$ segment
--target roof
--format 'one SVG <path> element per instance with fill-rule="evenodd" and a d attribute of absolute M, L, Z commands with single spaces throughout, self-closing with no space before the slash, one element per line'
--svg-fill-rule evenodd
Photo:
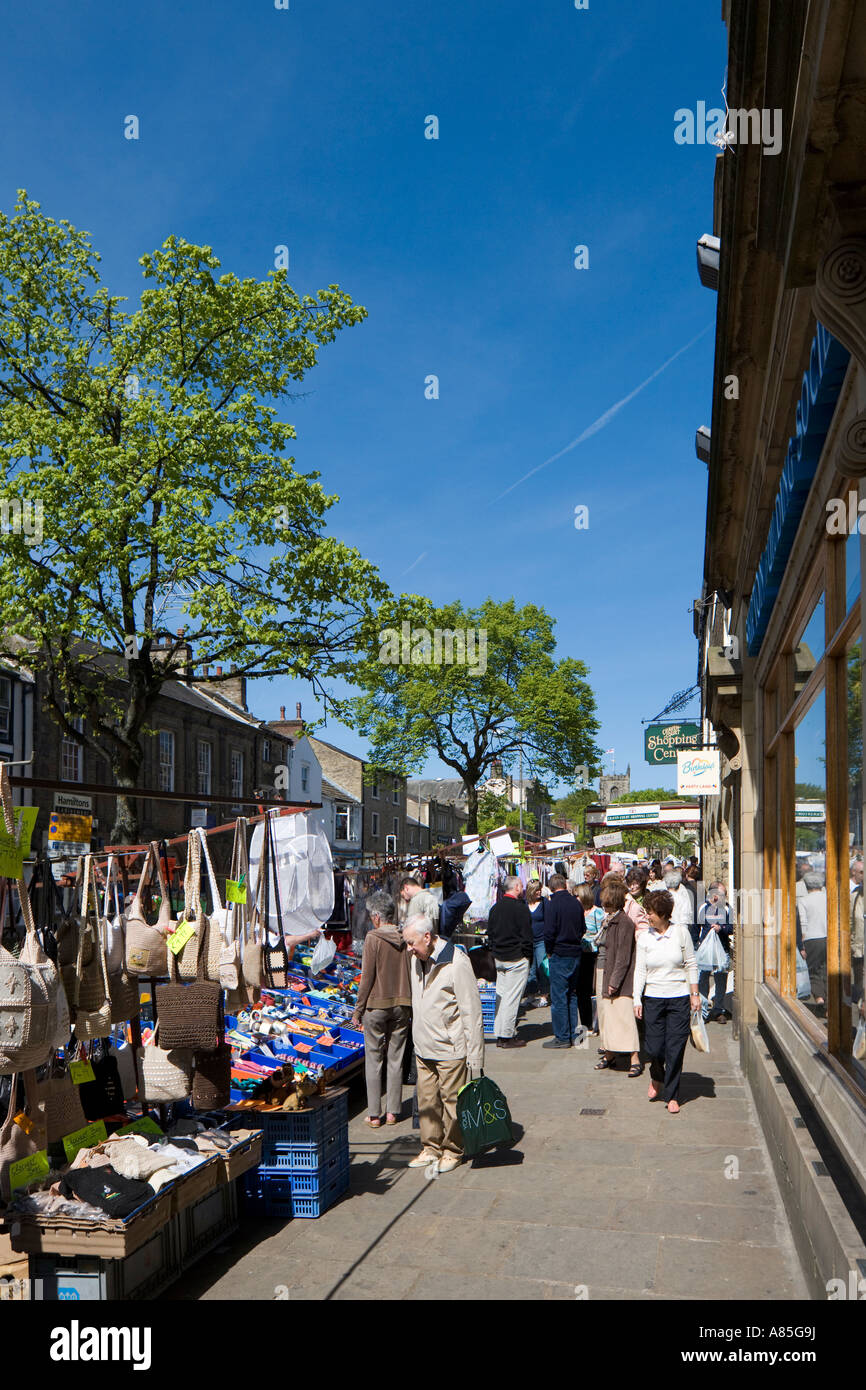
<path fill-rule="evenodd" d="M 357 805 L 361 805 L 360 799 L 352 793 L 342 788 L 323 777 L 322 779 L 321 790 L 322 799 L 329 798 L 338 798 L 350 801 Z"/>
<path fill-rule="evenodd" d="M 416 799 L 420 798 L 425 801 L 434 801 L 440 804 L 452 804 L 466 800 L 466 792 L 464 784 L 461 779 L 421 779 L 407 781 L 407 794 Z"/>

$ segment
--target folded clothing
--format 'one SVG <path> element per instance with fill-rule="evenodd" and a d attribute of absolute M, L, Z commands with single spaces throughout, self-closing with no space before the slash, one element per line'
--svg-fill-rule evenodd
<path fill-rule="evenodd" d="M 69 1171 L 61 1180 L 60 1187 L 63 1196 L 76 1199 L 100 1209 L 112 1218 L 124 1220 L 153 1197 L 153 1189 L 147 1182 L 122 1176 L 109 1165 L 96 1168 L 83 1168 Z"/>

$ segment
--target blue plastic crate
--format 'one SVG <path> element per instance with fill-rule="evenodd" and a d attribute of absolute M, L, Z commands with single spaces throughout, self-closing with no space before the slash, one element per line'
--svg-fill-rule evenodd
<path fill-rule="evenodd" d="M 321 1215 L 339 1200 L 349 1188 L 350 1171 L 347 1166 L 340 1174 L 332 1179 L 327 1186 L 316 1195 L 304 1195 L 292 1194 L 292 1215 L 297 1218 L 315 1218 Z"/>
<path fill-rule="evenodd" d="M 310 1109 L 274 1113 L 247 1111 L 231 1116 L 232 1120 L 248 1128 L 260 1128 L 264 1130 L 263 1151 L 274 1144 L 315 1148 L 322 1141 L 342 1125 L 348 1125 L 348 1096 L 346 1090 L 336 1095 L 322 1100 L 315 1100 Z"/>
<path fill-rule="evenodd" d="M 335 1154 L 349 1154 L 348 1125 L 336 1126 L 331 1135 L 326 1135 L 318 1144 L 306 1146 L 277 1143 L 263 1146 L 262 1153 L 262 1164 L 270 1168 L 292 1171 L 310 1171 L 316 1169 Z"/>
<path fill-rule="evenodd" d="M 282 1174 L 263 1174 L 260 1169 L 246 1175 L 244 1182 L 244 1200 L 248 1210 L 269 1218 L 288 1219 L 294 1216 L 304 1218 L 316 1217 L 329 1208 L 348 1189 L 350 1175 L 349 1164 L 339 1165 L 316 1191 L 302 1193 L 297 1191 L 294 1179 Z M 315 1175 L 293 1175 L 308 1179 Z"/>
<path fill-rule="evenodd" d="M 274 1178 L 282 1182 L 288 1180 L 291 1196 L 306 1195 L 318 1195 L 329 1186 L 334 1179 L 342 1175 L 344 1170 L 348 1171 L 350 1160 L 348 1149 L 335 1152 L 316 1168 L 305 1171 L 289 1170 L 262 1165 L 258 1168 L 260 1179 Z"/>

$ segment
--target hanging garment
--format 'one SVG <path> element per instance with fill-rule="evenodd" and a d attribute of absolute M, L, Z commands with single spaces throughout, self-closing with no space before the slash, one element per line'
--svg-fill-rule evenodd
<path fill-rule="evenodd" d="M 464 869 L 465 890 L 470 898 L 470 906 L 467 913 L 469 920 L 486 921 L 496 900 L 499 874 L 496 858 L 490 851 L 479 844 L 467 859 Z"/>

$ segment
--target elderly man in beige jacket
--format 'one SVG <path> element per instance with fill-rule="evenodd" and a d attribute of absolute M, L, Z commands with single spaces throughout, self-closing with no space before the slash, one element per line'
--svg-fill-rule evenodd
<path fill-rule="evenodd" d="M 457 1117 L 457 1094 L 473 1073 L 480 1073 L 484 1062 L 484 1041 L 481 1001 L 474 971 L 467 954 L 451 941 L 438 936 L 424 915 L 410 917 L 403 926 L 403 935 L 412 958 L 410 968 L 413 1015 L 413 1039 L 418 1075 L 418 1102 L 422 1151 L 408 1166 L 425 1168 L 434 1163 L 440 1173 L 451 1171 L 463 1160 L 463 1140 Z"/>

